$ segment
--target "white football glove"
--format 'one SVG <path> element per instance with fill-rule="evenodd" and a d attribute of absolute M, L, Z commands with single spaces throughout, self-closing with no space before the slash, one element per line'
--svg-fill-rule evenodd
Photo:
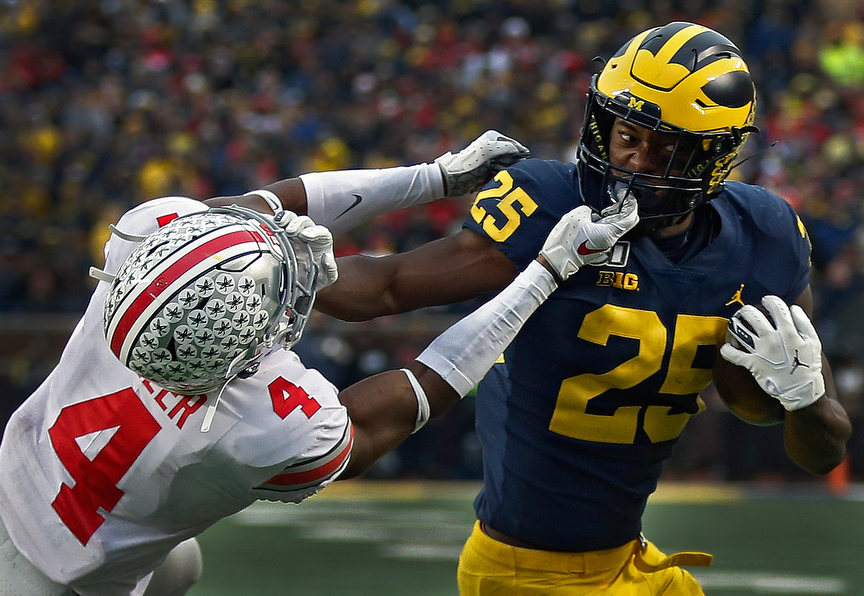
<path fill-rule="evenodd" d="M 738 345 L 727 342 L 721 347 L 721 356 L 730 362 L 748 369 L 763 391 L 780 401 L 787 411 L 797 410 L 815 403 L 825 392 L 825 382 L 821 371 L 822 361 L 821 343 L 815 329 L 803 309 L 797 305 L 787 306 L 778 296 L 764 296 L 761 302 L 773 320 L 773 324 L 762 312 L 752 305 L 743 306 L 730 320 L 728 330 Z"/>
<path fill-rule="evenodd" d="M 291 211 L 284 210 L 275 214 L 274 219 L 275 223 L 284 229 L 287 235 L 291 237 L 297 237 L 304 241 L 311 249 L 313 263 L 317 264 L 318 272 L 312 289 L 316 292 L 334 283 L 338 277 L 338 271 L 333 250 L 333 240 L 332 235 L 328 228 L 314 224 L 313 220 L 307 216 L 301 216 Z"/>
<path fill-rule="evenodd" d="M 313 220 L 307 216 L 302 216 L 290 210 L 280 210 L 274 214 L 273 219 L 276 224 L 285 231 L 289 237 L 297 236 L 302 229 L 315 225 Z"/>
<path fill-rule="evenodd" d="M 638 223 L 637 201 L 631 194 L 624 199 L 606 208 L 598 215 L 585 205 L 575 208 L 563 216 L 548 235 L 540 253 L 551 266 L 561 280 L 565 280 L 585 264 L 600 262 L 608 258 L 608 252 L 622 236 Z"/>
<path fill-rule="evenodd" d="M 445 197 L 458 197 L 474 192 L 491 179 L 493 175 L 502 169 L 530 155 L 530 150 L 517 141 L 494 130 L 488 130 L 462 150 L 455 154 L 448 152 L 434 160 L 441 169 L 445 186 Z"/>

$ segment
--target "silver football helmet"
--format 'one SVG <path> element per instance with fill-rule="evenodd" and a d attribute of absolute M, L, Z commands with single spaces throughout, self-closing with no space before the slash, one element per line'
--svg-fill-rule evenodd
<path fill-rule="evenodd" d="M 280 345 L 291 348 L 300 338 L 314 302 L 314 283 L 318 272 L 309 246 L 298 237 L 289 237 L 272 217 L 234 205 L 180 217 L 145 238 L 121 266 L 110 287 L 104 310 L 104 330 L 110 349 L 129 369 L 163 387 L 180 394 L 199 394 L 217 390 L 230 378 L 253 367 L 260 357 Z"/>

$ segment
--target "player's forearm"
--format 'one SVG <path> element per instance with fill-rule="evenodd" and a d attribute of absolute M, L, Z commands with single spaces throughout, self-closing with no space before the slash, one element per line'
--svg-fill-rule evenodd
<path fill-rule="evenodd" d="M 428 306 L 457 303 L 480 295 L 499 291 L 513 280 L 517 272 L 515 266 L 492 242 L 464 228 L 455 235 L 433 241 L 406 253 L 377 257 L 355 255 L 337 259 L 339 278 L 334 284 L 319 293 L 315 306 L 317 310 L 344 320 L 353 321 L 367 320 L 379 316 L 405 312 Z"/>
<path fill-rule="evenodd" d="M 310 216 L 317 224 L 327 226 L 334 234 L 347 231 L 382 214 L 431 201 L 444 196 L 445 192 L 441 169 L 436 163 L 424 163 L 411 166 L 403 166 L 381 169 L 366 169 L 308 173 L 295 178 L 284 179 L 265 186 L 259 189 L 273 194 L 283 209 Z M 263 201 L 257 189 L 240 196 L 212 198 L 205 201 L 212 206 L 239 204 L 267 213 L 273 212 L 272 201 Z"/>
<path fill-rule="evenodd" d="M 302 215 L 307 214 L 307 200 L 304 186 L 299 178 L 287 178 L 262 187 L 263 190 L 273 193 L 283 209 Z M 223 196 L 210 198 L 202 201 L 210 207 L 217 207 L 237 205 L 258 211 L 267 214 L 272 214 L 274 210 L 273 205 L 254 191 L 247 194 L 232 196 Z"/>
<path fill-rule="evenodd" d="M 335 283 L 319 292 L 316 297 L 315 310 L 346 321 L 364 321 L 380 316 L 401 312 L 393 302 L 390 290 L 396 271 L 390 259 L 372 257 L 361 255 L 352 255 L 337 259 L 339 277 Z"/>
<path fill-rule="evenodd" d="M 846 451 L 846 444 L 852 432 L 851 425 L 847 413 L 836 398 L 837 393 L 832 370 L 826 357 L 822 353 L 822 373 L 825 383 L 826 393 L 819 400 L 807 407 L 786 413 L 785 418 L 784 437 L 787 454 L 793 462 L 803 469 L 811 473 L 820 475 L 828 473 L 843 461 Z"/>
<path fill-rule="evenodd" d="M 822 475 L 827 474 L 843 461 L 846 451 L 846 444 L 851 434 L 851 424 L 844 410 L 838 401 L 826 395 L 814 403 L 804 408 L 786 413 L 784 435 L 786 451 L 789 458 L 801 468 L 813 474 Z"/>
<path fill-rule="evenodd" d="M 388 371 L 360 381 L 339 393 L 339 399 L 347 409 L 352 422 L 354 433 L 354 442 L 348 466 L 338 479 L 345 480 L 361 474 L 382 456 L 396 447 L 414 431 L 418 408 L 418 402 L 407 376 L 402 371 Z M 453 402 L 458 400 L 454 393 Z"/>
<path fill-rule="evenodd" d="M 418 415 L 420 408 L 418 394 L 404 371 L 388 371 L 361 381 L 340 393 L 339 399 L 348 410 L 354 430 L 354 445 L 348 467 L 338 479 L 345 480 L 361 474 L 383 455 L 395 448 L 426 422 L 428 418 L 440 415 L 461 399 L 460 395 L 437 374 L 420 363 L 415 362 L 407 367 L 415 376 L 415 380 L 421 387 L 420 392 L 429 407 L 422 416 Z"/>
<path fill-rule="evenodd" d="M 378 169 L 349 170 L 303 174 L 300 178 L 304 187 L 308 214 L 316 223 L 328 227 L 335 234 L 346 231 L 385 213 L 432 201 L 445 195 L 441 168 L 435 163 L 423 163 L 415 165 Z"/>
<path fill-rule="evenodd" d="M 519 332 L 526 321 L 558 286 L 553 275 L 544 265 L 534 260 L 513 282 L 492 299 L 468 316 L 453 325 L 440 335 L 415 359 L 434 371 L 461 395 L 466 395 L 485 375 Z"/>

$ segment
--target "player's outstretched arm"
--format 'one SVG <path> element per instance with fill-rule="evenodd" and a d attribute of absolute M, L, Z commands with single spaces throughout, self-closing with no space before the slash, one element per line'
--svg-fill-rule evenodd
<path fill-rule="evenodd" d="M 737 341 L 736 346 L 728 342 L 721 347 L 721 356 L 730 362 L 748 369 L 764 392 L 778 400 L 786 411 L 784 419 L 784 436 L 786 451 L 791 460 L 803 469 L 814 474 L 827 474 L 844 459 L 848 439 L 851 434 L 851 424 L 845 411 L 837 399 L 832 375 L 817 333 L 804 309 L 796 303 L 789 307 L 777 296 L 765 296 L 761 302 L 769 317 L 752 305 L 742 307 L 730 320 L 729 329 Z"/>
<path fill-rule="evenodd" d="M 464 229 L 456 234 L 427 243 L 411 251 L 380 257 L 354 255 L 337 258 L 341 280 L 317 296 L 315 307 L 318 311 L 346 321 L 364 321 L 380 316 L 406 312 L 427 306 L 450 304 L 499 291 L 515 278 L 517 271 L 515 265 L 490 240 L 468 229 Z"/>
<path fill-rule="evenodd" d="M 343 320 L 355 321 L 366 320 L 379 316 L 405 312 L 427 306 L 453 303 L 500 290 L 513 279 L 517 272 L 516 267 L 490 240 L 465 228 L 457 234 L 431 242 L 409 252 L 379 258 L 360 255 L 339 258 L 340 280 L 316 297 L 316 310 Z M 609 207 L 598 216 L 585 207 L 578 212 L 587 221 L 603 217 L 604 226 L 581 228 L 583 234 L 620 234 L 617 221 L 631 216 L 621 210 L 624 203 L 620 202 Z M 579 237 L 579 244 L 586 242 L 589 250 L 578 256 L 581 264 L 607 258 L 603 252 L 589 249 L 600 245 L 608 239 Z M 573 234 L 570 227 L 560 228 Z"/>
<path fill-rule="evenodd" d="M 453 197 L 475 191 L 502 169 L 529 156 L 529 150 L 517 141 L 490 129 L 456 154 L 447 152 L 431 163 L 405 167 L 314 173 L 280 181 L 241 196 L 217 197 L 204 201 L 210 206 L 240 205 L 267 213 L 278 210 L 280 202 L 288 210 L 301 214 L 308 213 L 317 224 L 325 225 L 335 233 L 352 228 L 377 215 L 446 196 Z M 487 240 L 472 232 L 464 230 L 454 236 L 430 243 L 408 253 L 378 259 L 362 255 L 349 256 L 339 260 L 341 281 L 317 296 L 315 309 L 346 321 L 361 321 L 435 304 L 448 304 L 500 290 L 513 279 L 517 271 L 510 261 Z"/>
<path fill-rule="evenodd" d="M 204 201 L 211 206 L 224 206 L 236 204 L 268 213 L 283 209 L 310 216 L 317 224 L 327 226 L 334 234 L 346 231 L 382 214 L 444 197 L 458 197 L 475 191 L 502 169 L 529 155 L 529 150 L 517 141 L 494 130 L 488 130 L 456 154 L 448 152 L 429 163 L 381 169 L 366 169 L 311 173 L 279 181 L 240 196 L 217 197 Z"/>
<path fill-rule="evenodd" d="M 354 444 L 348 468 L 341 478 L 356 476 L 422 426 L 430 417 L 440 414 L 465 395 L 481 380 L 531 315 L 559 285 L 586 263 L 599 259 L 629 230 L 638 222 L 636 202 L 632 197 L 620 204 L 617 210 L 597 219 L 585 205 L 564 215 L 550 233 L 538 257 L 494 298 L 452 326 L 433 341 L 406 370 L 387 372 L 361 381 L 340 393 L 340 400 L 348 409 L 354 428 Z M 582 256 L 578 248 L 586 243 L 593 250 Z"/>

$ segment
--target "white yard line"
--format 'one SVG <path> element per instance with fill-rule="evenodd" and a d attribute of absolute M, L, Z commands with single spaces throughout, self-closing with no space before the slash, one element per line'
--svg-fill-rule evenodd
<path fill-rule="evenodd" d="M 840 578 L 787 575 L 772 573 L 746 572 L 694 572 L 693 574 L 704 588 L 748 589 L 757 594 L 847 594 L 847 583 Z"/>

